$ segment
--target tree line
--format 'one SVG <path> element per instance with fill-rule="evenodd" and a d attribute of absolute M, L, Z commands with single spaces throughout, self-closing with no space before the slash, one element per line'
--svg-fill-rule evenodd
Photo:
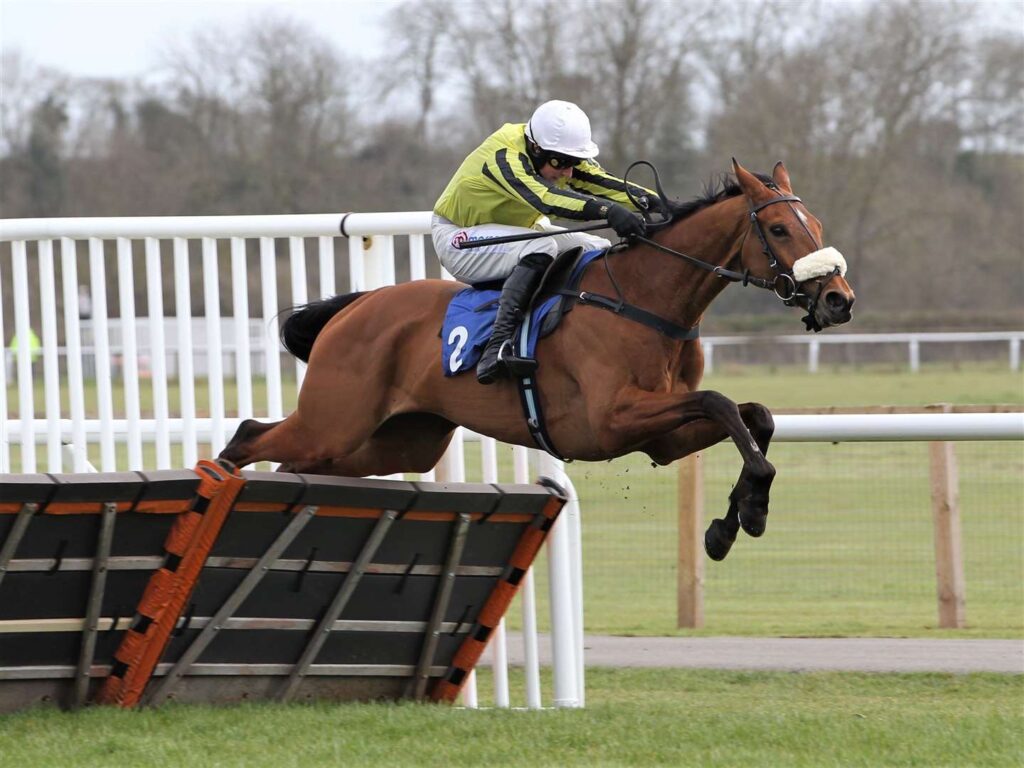
<path fill-rule="evenodd" d="M 680 3 L 666 0 L 498 0 L 471 5 L 439 0 L 414 0 L 399 6 L 387 20 L 388 50 L 375 60 L 356 59 L 335 48 L 323 35 L 285 15 L 260 16 L 233 33 L 196 32 L 185 44 L 163 51 L 154 75 L 137 79 L 96 80 L 41 68 L 20 52 L 4 53 L 0 156 L 0 212 L 5 217 L 243 214 L 428 209 L 465 153 L 504 121 L 525 121 L 536 104 L 553 97 L 574 100 L 590 114 L 605 167 L 620 174 L 636 158 L 655 163 L 671 196 L 688 200 L 727 169 L 733 155 L 748 167 L 768 171 L 777 159 L 786 161 L 798 193 L 825 224 L 827 240 L 845 253 L 863 312 L 883 323 L 1021 322 L 1024 271 L 1024 12 L 1017 8 L 994 20 L 981 4 L 916 0 L 859 4 L 725 0 Z M 728 291 L 722 304 L 725 312 L 759 314 L 766 304 L 759 292 Z"/>

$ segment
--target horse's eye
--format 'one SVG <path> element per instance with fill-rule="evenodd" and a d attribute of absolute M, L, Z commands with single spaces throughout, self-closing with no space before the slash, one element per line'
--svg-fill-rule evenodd
<path fill-rule="evenodd" d="M 786 227 L 777 223 L 776 225 L 772 225 L 769 229 L 772 235 L 779 237 L 784 237 L 788 235 Z"/>

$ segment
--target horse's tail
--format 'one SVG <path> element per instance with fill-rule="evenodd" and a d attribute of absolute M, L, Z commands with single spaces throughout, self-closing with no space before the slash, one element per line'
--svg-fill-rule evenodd
<path fill-rule="evenodd" d="M 363 291 L 315 301 L 292 308 L 292 312 L 282 325 L 280 331 L 282 343 L 290 353 L 304 362 L 308 362 L 313 344 L 318 335 L 332 317 L 365 293 Z"/>

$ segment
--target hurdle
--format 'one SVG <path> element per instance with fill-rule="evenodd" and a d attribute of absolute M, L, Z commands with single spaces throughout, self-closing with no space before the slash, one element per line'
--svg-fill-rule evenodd
<path fill-rule="evenodd" d="M 70 708 L 100 703 L 123 707 L 158 706 L 166 701 L 203 702 L 409 699 L 452 703 L 474 668 L 568 497 L 553 480 L 532 484 L 407 482 L 237 470 L 228 463 L 201 460 L 193 469 L 85 474 L 7 474 L 0 485 L 0 712 L 44 704 Z"/>

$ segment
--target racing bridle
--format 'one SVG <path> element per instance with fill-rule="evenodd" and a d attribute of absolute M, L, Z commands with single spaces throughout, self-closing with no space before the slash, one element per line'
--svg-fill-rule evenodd
<path fill-rule="evenodd" d="M 700 259 L 662 245 L 646 237 L 640 236 L 633 239 L 656 249 L 684 259 L 690 263 L 723 279 L 773 291 L 785 306 L 796 306 L 799 299 L 807 299 L 807 315 L 802 318 L 807 330 L 819 331 L 823 329 L 816 317 L 818 304 L 826 286 L 836 277 L 845 274 L 845 262 L 836 250 L 824 248 L 810 230 L 804 218 L 792 204 L 802 203 L 802 199 L 792 194 L 784 194 L 775 182 L 763 181 L 767 188 L 780 194 L 755 205 L 747 199 L 751 225 L 744 235 L 734 259 L 740 258 L 751 230 L 755 231 L 773 277 L 765 278 L 752 275 L 748 268 L 741 272 L 710 264 Z M 792 268 L 783 266 L 765 233 L 758 213 L 769 206 L 786 203 L 817 249 L 796 260 Z M 641 212 L 647 222 L 648 231 L 657 231 L 672 223 L 672 215 L 668 207 L 657 169 L 648 161 L 637 161 L 628 168 L 624 178 L 628 179 L 629 174 L 636 165 L 648 165 L 652 171 L 663 218 L 660 222 L 654 220 L 647 206 L 641 206 L 634 197 L 630 185 L 626 183 L 626 193 Z M 832 270 L 817 268 L 815 272 L 798 279 L 794 272 L 799 262 L 806 258 L 833 252 L 835 257 L 830 255 Z M 815 278 L 819 285 L 813 296 L 800 290 L 806 283 Z"/>
<path fill-rule="evenodd" d="M 785 306 L 796 306 L 800 298 L 807 299 L 806 307 L 808 314 L 802 318 L 807 330 L 821 331 L 822 327 L 816 319 L 817 305 L 828 283 L 843 272 L 840 263 L 835 263 L 830 271 L 811 275 L 799 280 L 795 274 L 799 258 L 792 268 L 782 266 L 764 231 L 758 212 L 774 204 L 786 203 L 816 248 L 804 258 L 825 252 L 824 248 L 808 227 L 804 217 L 794 208 L 793 203 L 803 203 L 800 197 L 790 194 L 782 194 L 755 205 L 748 201 L 752 229 L 756 232 L 769 267 L 775 274 L 770 287 Z M 799 290 L 812 279 L 817 281 L 818 287 L 813 296 Z M 781 191 L 773 182 L 765 185 L 773 191 Z M 742 253 L 743 243 L 740 244 L 740 253 Z M 744 236 L 744 243 L 749 231 Z"/>

